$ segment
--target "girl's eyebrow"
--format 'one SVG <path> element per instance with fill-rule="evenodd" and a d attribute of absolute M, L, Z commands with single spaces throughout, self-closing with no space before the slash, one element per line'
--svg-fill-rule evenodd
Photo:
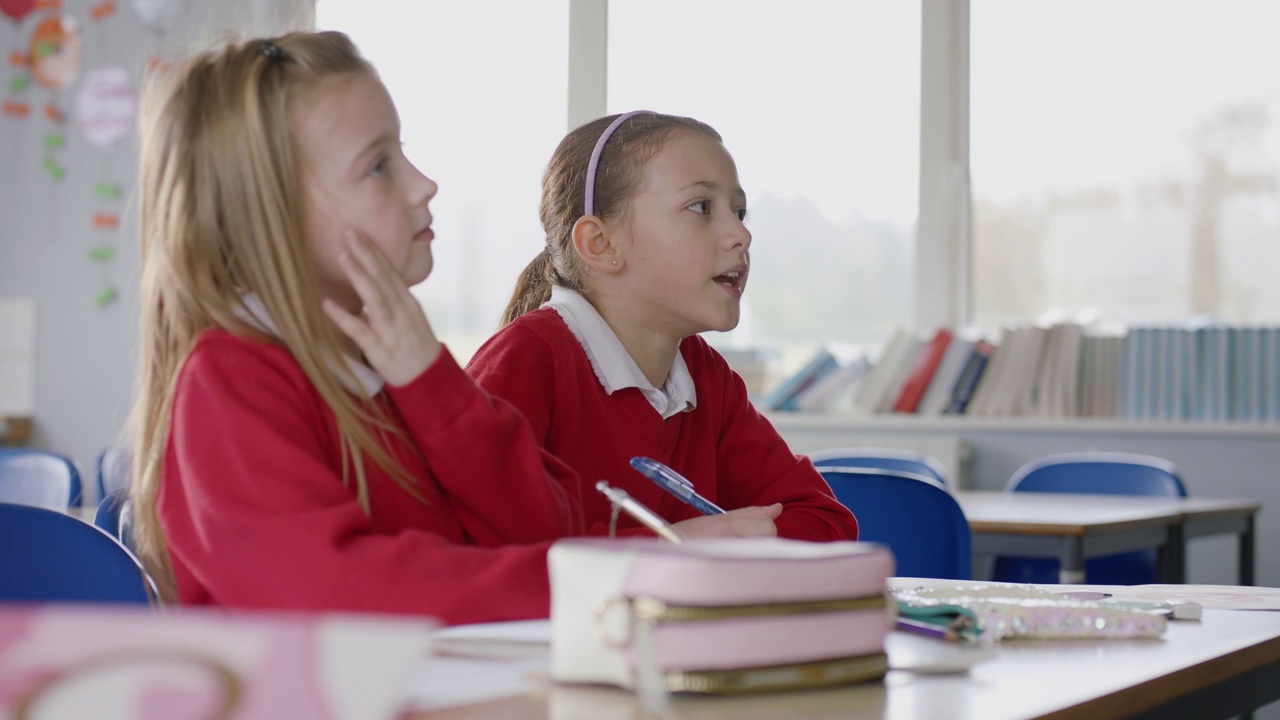
<path fill-rule="evenodd" d="M 681 191 L 696 187 L 703 187 L 709 190 L 719 189 L 720 185 L 714 181 L 708 180 L 698 180 L 678 189 Z"/>
<path fill-rule="evenodd" d="M 721 184 L 715 181 L 709 180 L 699 180 L 690 183 L 676 190 L 677 193 L 683 193 L 694 188 L 702 188 L 712 192 L 719 190 L 721 188 Z M 742 199 L 745 203 L 746 197 L 745 190 L 739 186 L 735 186 L 729 190 L 731 195 L 734 200 Z"/>

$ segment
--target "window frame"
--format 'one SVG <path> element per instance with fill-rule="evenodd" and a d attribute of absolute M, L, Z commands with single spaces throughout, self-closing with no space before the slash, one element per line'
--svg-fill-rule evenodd
<path fill-rule="evenodd" d="M 919 200 L 916 228 L 913 285 L 913 322 L 916 329 L 963 325 L 971 320 L 971 271 L 972 204 L 969 159 L 969 0 L 921 0 L 921 70 Z M 608 0 L 569 0 L 568 131 L 607 112 Z"/>

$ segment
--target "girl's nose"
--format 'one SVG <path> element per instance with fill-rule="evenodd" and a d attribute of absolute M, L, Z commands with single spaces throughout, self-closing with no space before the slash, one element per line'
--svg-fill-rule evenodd
<path fill-rule="evenodd" d="M 420 205 L 428 202 L 438 193 L 438 186 L 436 182 L 429 178 L 413 165 L 412 173 L 414 182 L 412 183 L 411 198 L 414 205 Z"/>

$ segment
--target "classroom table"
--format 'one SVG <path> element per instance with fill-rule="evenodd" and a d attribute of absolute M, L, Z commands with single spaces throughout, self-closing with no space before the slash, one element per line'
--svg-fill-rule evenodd
<path fill-rule="evenodd" d="M 680 696 L 672 699 L 671 720 L 772 720 L 780 718 L 907 720 L 1027 720 L 1033 718 L 1096 720 L 1123 718 L 1179 720 L 1210 720 L 1244 714 L 1280 698 L 1280 612 L 1205 609 L 1203 621 L 1174 621 L 1161 638 L 1124 640 L 1005 641 L 997 645 L 993 655 L 958 674 L 920 674 L 892 669 L 884 680 L 836 689 L 723 697 Z M 534 678 L 524 692 L 500 699 L 441 709 L 410 711 L 405 720 L 453 720 L 463 718 L 500 718 L 518 720 L 604 720 L 645 717 L 633 694 L 614 688 L 562 686 Z"/>
<path fill-rule="evenodd" d="M 1218 534 L 1238 535 L 1238 577 L 1241 585 L 1254 585 L 1255 530 L 1254 519 L 1262 504 L 1250 499 L 1144 497 L 1135 496 L 984 491 L 956 491 L 955 496 L 968 519 L 973 535 L 973 553 L 1057 558 L 1061 561 L 1060 582 L 1067 583 L 1084 582 L 1084 561 L 1089 558 L 1144 548 L 1158 548 L 1160 582 L 1185 582 L 1186 544 L 1192 538 Z"/>

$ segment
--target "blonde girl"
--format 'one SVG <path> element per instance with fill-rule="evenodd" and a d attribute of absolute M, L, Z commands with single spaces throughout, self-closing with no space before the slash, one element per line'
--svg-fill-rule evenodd
<path fill-rule="evenodd" d="M 648 112 L 636 112 L 596 119 L 570 132 L 558 146 L 544 174 L 541 213 L 546 243 L 518 281 L 500 330 L 473 358 L 467 368 L 480 385 L 520 407 L 547 448 L 585 479 L 603 478 L 622 487 L 690 535 L 777 535 L 814 540 L 857 539 L 857 524 L 807 459 L 793 454 L 768 421 L 750 404 L 744 382 L 698 334 L 735 328 L 748 278 L 751 235 L 745 226 L 746 200 L 734 163 L 716 131 L 697 120 Z M 692 481 L 697 492 L 731 512 L 706 517 L 633 471 L 628 461 L 637 455 L 659 459 Z M 589 533 L 606 533 L 611 513 L 607 501 L 591 494 L 582 498 Z M 628 532 L 643 532 L 623 518 Z"/>
<path fill-rule="evenodd" d="M 170 602 L 241 607 L 418 613 L 453 623 L 546 616 L 549 605 L 545 555 L 549 541 L 580 529 L 576 476 L 542 451 L 519 412 L 475 386 L 440 343 L 408 289 L 432 271 L 430 202 L 438 188 L 402 155 L 398 114 L 378 75 L 343 34 L 323 31 L 230 43 L 163 74 L 148 88 L 140 121 L 141 328 L 139 369 L 132 419 L 138 549 Z"/>

